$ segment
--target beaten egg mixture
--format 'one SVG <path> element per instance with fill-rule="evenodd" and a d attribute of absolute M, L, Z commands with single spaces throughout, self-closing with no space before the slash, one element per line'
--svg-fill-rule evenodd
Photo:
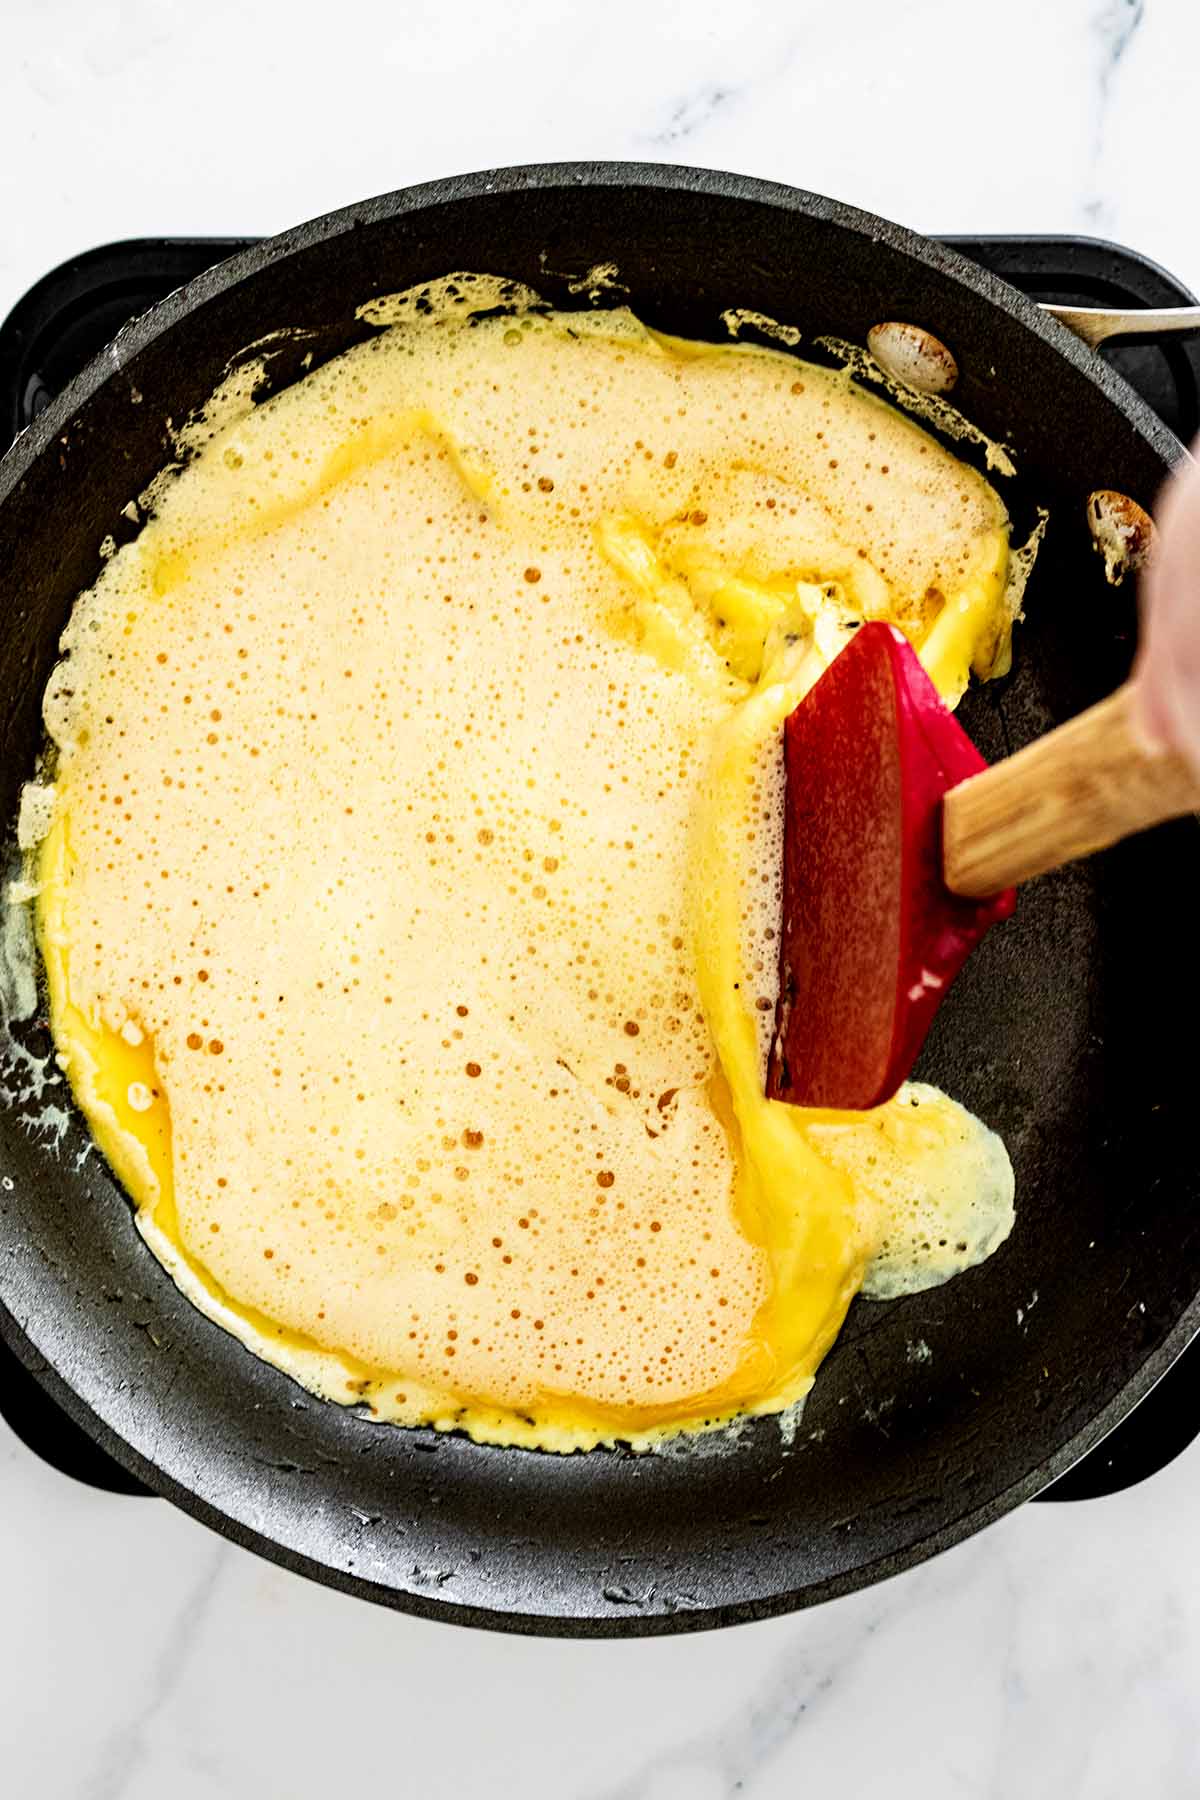
<path fill-rule="evenodd" d="M 782 832 L 781 723 L 863 618 L 890 618 L 907 633 L 945 698 L 1006 666 L 1013 603 L 1006 511 L 990 484 L 849 376 L 767 349 L 665 339 L 620 309 L 562 316 L 524 303 L 478 318 L 506 290 L 482 277 L 460 277 L 368 309 L 376 335 L 258 407 L 215 406 L 193 431 L 191 461 L 155 486 L 150 521 L 77 601 L 44 702 L 53 751 L 33 880 L 54 1039 L 96 1140 L 131 1196 L 144 1238 L 191 1298 L 257 1352 L 326 1397 L 496 1441 L 571 1450 L 792 1408 L 808 1389 L 856 1291 L 887 1297 L 941 1280 L 987 1255 L 1011 1228 L 1012 1170 L 998 1138 L 946 1095 L 916 1084 L 867 1116 L 804 1112 L 763 1098 L 763 1075 L 776 998 Z"/>

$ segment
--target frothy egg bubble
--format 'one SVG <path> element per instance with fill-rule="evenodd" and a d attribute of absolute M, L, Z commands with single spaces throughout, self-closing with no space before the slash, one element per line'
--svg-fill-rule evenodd
<path fill-rule="evenodd" d="M 782 718 L 863 616 L 892 617 L 920 647 L 953 612 L 956 657 L 1002 635 L 1008 522 L 994 489 L 919 428 L 840 373 L 770 350 L 680 344 L 647 331 L 624 309 L 560 316 L 502 285 L 464 275 L 374 308 L 375 335 L 255 408 L 243 386 L 189 426 L 190 460 L 142 497 L 151 519 L 76 603 L 44 701 L 56 783 L 25 803 L 54 1033 L 93 1132 L 134 1199 L 146 1239 L 200 1306 L 322 1395 L 401 1421 L 463 1426 L 479 1437 L 566 1450 L 794 1406 L 858 1288 L 881 1295 L 935 1281 L 994 1249 L 1012 1222 L 1011 1172 L 998 1138 L 933 1089 L 904 1095 L 864 1123 L 819 1122 L 761 1099 L 761 1071 L 773 1022 L 780 904 Z"/>

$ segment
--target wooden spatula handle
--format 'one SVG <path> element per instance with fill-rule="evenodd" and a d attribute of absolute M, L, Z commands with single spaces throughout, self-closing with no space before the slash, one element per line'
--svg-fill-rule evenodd
<path fill-rule="evenodd" d="M 949 791 L 943 799 L 943 876 L 950 891 L 969 897 L 985 897 L 1097 850 L 1166 819 L 1200 809 L 1200 778 L 1181 755 L 1147 746 L 1135 724 L 1133 688 L 1128 683 L 1110 697 L 1010 757 Z"/>

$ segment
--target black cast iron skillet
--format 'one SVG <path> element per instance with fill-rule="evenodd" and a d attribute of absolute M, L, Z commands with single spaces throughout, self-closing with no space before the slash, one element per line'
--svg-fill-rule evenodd
<path fill-rule="evenodd" d="M 314 1399 L 193 1310 L 152 1258 L 61 1083 L 39 1096 L 28 1058 L 49 1048 L 44 1025 L 22 1028 L 5 1064 L 9 1102 L 0 1119 L 0 1327 L 59 1403 L 140 1479 L 241 1544 L 359 1596 L 435 1617 L 511 1629 L 595 1636 L 663 1632 L 746 1620 L 840 1595 L 914 1564 L 998 1518 L 1066 1470 L 1148 1391 L 1200 1325 L 1200 1186 L 1194 1056 L 1179 1047 L 1200 1009 L 1200 961 L 1194 947 L 1200 833 L 1186 820 L 1029 887 L 1011 924 L 987 938 L 942 1011 L 920 1068 L 1001 1131 L 1016 1165 L 1019 1214 L 1013 1237 L 988 1264 L 935 1291 L 887 1305 L 858 1302 L 820 1375 L 791 1448 L 769 1419 L 748 1426 L 735 1443 L 642 1458 L 621 1451 L 564 1457 L 478 1446 L 458 1435 L 397 1431 Z M 615 259 L 638 315 L 670 332 L 720 338 L 722 309 L 741 306 L 856 342 L 881 318 L 915 319 L 950 343 L 963 370 L 955 400 L 987 431 L 1015 446 L 1021 476 L 1005 493 L 1021 529 L 1041 499 L 1053 515 L 1008 680 L 970 694 L 959 715 L 988 758 L 998 757 L 1107 693 L 1127 672 L 1133 644 L 1133 599 L 1108 587 L 1085 532 L 1084 497 L 1102 485 L 1150 502 L 1180 447 L 1128 386 L 1016 291 L 932 242 L 813 195 L 732 176 L 661 167 L 575 165 L 501 171 L 398 192 L 305 225 L 212 269 L 127 329 L 31 427 L 0 465 L 2 817 L 10 818 L 40 741 L 39 701 L 73 596 L 96 575 L 100 540 L 135 530 L 121 512 L 169 455 L 169 425 L 200 404 L 245 346 L 290 326 L 268 355 L 273 387 L 365 336 L 356 305 L 457 268 L 503 273 L 531 283 L 558 305 L 583 305 L 573 284 L 594 264 Z"/>

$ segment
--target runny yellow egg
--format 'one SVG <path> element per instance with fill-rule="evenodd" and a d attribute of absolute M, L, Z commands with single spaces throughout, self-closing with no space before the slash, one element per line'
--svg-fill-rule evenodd
<path fill-rule="evenodd" d="M 1012 617 L 1007 514 L 989 483 L 847 374 L 762 348 L 682 344 L 647 331 L 625 310 L 563 316 L 523 303 L 497 314 L 498 284 L 464 276 L 375 309 L 376 335 L 261 406 L 218 401 L 190 431 L 190 461 L 155 485 L 152 520 L 77 601 L 44 705 L 55 757 L 48 829 L 37 856 L 37 920 L 55 1039 L 92 1132 L 134 1202 L 141 1232 L 187 1294 L 250 1347 L 327 1397 L 500 1442 L 569 1449 L 703 1428 L 740 1413 L 783 1412 L 803 1396 L 858 1290 L 885 1296 L 937 1281 L 990 1253 L 1012 1224 L 1012 1174 L 1000 1140 L 945 1095 L 916 1085 L 868 1116 L 805 1113 L 764 1099 L 763 1066 L 774 1015 L 780 898 L 782 722 L 863 617 L 889 617 L 908 633 L 947 698 L 1004 663 Z"/>

